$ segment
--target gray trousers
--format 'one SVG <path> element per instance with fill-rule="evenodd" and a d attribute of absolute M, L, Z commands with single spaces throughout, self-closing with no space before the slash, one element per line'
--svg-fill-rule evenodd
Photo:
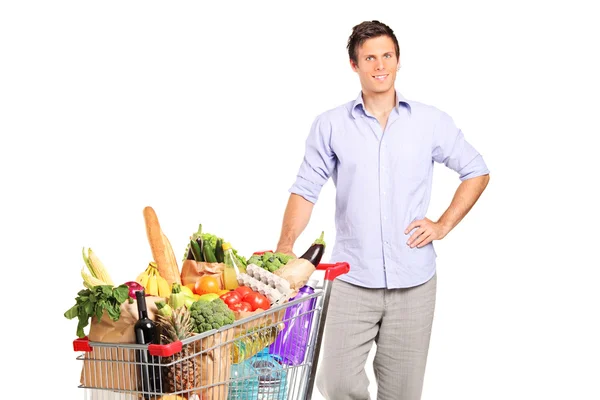
<path fill-rule="evenodd" d="M 419 400 L 421 396 L 435 306 L 437 274 L 429 281 L 416 287 L 403 289 L 368 289 L 346 283 L 337 279 L 333 283 L 322 346 L 322 358 L 316 382 L 318 390 L 327 400 L 364 400 L 370 398 L 368 391 L 369 382 L 365 370 L 365 364 L 374 340 L 377 346 L 373 364 L 379 400 Z"/>

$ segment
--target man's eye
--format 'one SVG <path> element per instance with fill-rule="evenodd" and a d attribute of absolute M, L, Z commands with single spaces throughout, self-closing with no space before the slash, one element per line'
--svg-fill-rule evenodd
<path fill-rule="evenodd" d="M 369 56 L 365 59 L 368 61 L 372 60 L 374 58 L 370 56 Z"/>
<path fill-rule="evenodd" d="M 392 57 L 391 56 L 390 54 L 387 54 L 383 57 L 388 58 Z"/>

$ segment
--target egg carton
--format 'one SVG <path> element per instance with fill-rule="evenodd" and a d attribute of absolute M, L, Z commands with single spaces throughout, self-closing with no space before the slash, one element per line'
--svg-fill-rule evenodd
<path fill-rule="evenodd" d="M 249 287 L 253 290 L 262 294 L 267 297 L 272 305 L 276 305 L 281 304 L 288 300 L 293 292 L 288 281 L 254 264 L 249 264 L 246 268 L 246 273 L 239 274 L 237 278 L 240 285 Z"/>

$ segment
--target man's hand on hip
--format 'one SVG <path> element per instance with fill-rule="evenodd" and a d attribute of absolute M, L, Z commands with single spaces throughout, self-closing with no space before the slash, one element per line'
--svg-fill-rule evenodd
<path fill-rule="evenodd" d="M 417 228 L 415 232 L 411 236 L 407 242 L 407 244 L 412 248 L 416 247 L 420 248 L 428 244 L 434 240 L 439 240 L 446 236 L 447 232 L 444 226 L 438 222 L 438 223 L 432 221 L 427 218 L 413 221 L 405 231 L 405 235 L 414 229 Z"/>

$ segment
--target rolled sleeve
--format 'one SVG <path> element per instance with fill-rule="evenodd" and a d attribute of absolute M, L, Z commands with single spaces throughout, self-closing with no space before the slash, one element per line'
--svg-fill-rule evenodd
<path fill-rule="evenodd" d="M 434 137 L 433 160 L 439 163 L 442 163 L 459 174 L 460 180 L 462 181 L 489 173 L 488 167 L 479 153 L 471 144 L 467 142 L 461 130 L 457 128 L 453 120 L 449 115 L 443 113 L 434 130 Z"/>
<path fill-rule="evenodd" d="M 331 147 L 331 138 L 332 130 L 330 121 L 324 115 L 320 115 L 314 121 L 308 137 L 306 141 L 304 158 L 298 172 L 296 181 L 288 191 L 301 196 L 312 203 L 316 203 L 322 188 L 329 178 L 335 168 L 337 158 Z"/>

